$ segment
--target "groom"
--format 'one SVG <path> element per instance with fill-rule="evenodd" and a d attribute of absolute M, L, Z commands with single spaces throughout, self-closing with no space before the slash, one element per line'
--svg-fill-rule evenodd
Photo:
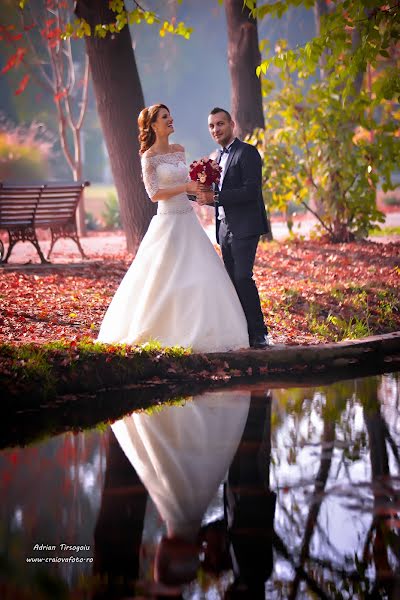
<path fill-rule="evenodd" d="M 197 198 L 198 203 L 202 205 L 206 204 L 215 206 L 216 222 L 216 239 L 221 248 L 224 264 L 237 292 L 247 320 L 250 346 L 254 348 L 265 348 L 271 345 L 263 319 L 257 287 L 253 279 L 253 268 L 260 235 L 269 232 L 262 194 L 261 175 L 262 171 L 261 158 L 255 147 L 241 141 L 234 136 L 234 123 L 229 113 L 224 109 L 216 107 L 209 114 L 208 125 L 211 136 L 221 146 L 216 159 L 222 168 L 220 183 L 213 191 L 202 191 Z"/>

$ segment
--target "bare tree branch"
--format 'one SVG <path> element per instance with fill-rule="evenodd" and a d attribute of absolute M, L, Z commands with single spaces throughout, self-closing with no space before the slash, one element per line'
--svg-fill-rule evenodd
<path fill-rule="evenodd" d="M 322 226 L 329 234 L 333 234 L 333 232 L 332 228 L 331 228 L 325 224 L 317 213 L 317 212 L 310 208 L 310 207 L 307 203 L 302 200 L 300 200 L 300 202 L 306 209 L 307 210 L 312 213 Z"/>
<path fill-rule="evenodd" d="M 34 64 L 40 73 L 43 81 L 39 78 L 36 75 L 29 67 L 30 67 L 29 63 L 24 59 L 22 61 L 24 65 L 31 73 L 36 82 L 47 91 L 53 92 L 54 88 L 54 84 L 49 77 L 46 72 L 44 68 L 41 60 L 33 43 L 29 32 L 26 29 L 26 38 L 31 52 L 34 58 Z M 24 11 L 20 11 L 20 18 L 23 29 L 26 25 Z M 28 3 L 29 9 L 31 11 L 30 3 Z M 14 47 L 17 48 L 16 44 L 14 43 Z M 33 16 L 31 12 L 32 18 L 33 21 Z"/>
<path fill-rule="evenodd" d="M 87 55 L 85 55 L 85 63 L 83 79 L 83 85 L 81 106 L 80 113 L 76 124 L 76 128 L 78 131 L 81 129 L 86 111 L 88 100 L 89 78 L 89 60 Z"/>
<path fill-rule="evenodd" d="M 319 585 L 305 570 L 302 565 L 297 566 L 294 559 L 290 554 L 283 541 L 274 530 L 273 535 L 273 545 L 276 551 L 280 553 L 293 567 L 298 575 L 299 578 L 304 580 L 312 591 L 315 593 L 320 600 L 330 600 L 324 591 Z"/>

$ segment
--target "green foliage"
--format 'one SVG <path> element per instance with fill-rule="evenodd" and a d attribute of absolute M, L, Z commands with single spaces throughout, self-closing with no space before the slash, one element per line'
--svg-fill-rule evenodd
<path fill-rule="evenodd" d="M 45 138 L 45 134 L 40 131 L 37 124 L 34 123 L 28 128 L 21 126 L 13 127 L 8 124 L 3 124 L 0 128 L 0 181 L 8 180 L 22 183 L 36 181 L 46 179 L 48 174 L 48 160 L 52 146 L 52 142 Z"/>
<path fill-rule="evenodd" d="M 375 228 L 370 230 L 369 232 L 369 236 L 385 236 L 396 235 L 400 236 L 400 226 L 391 226 L 393 227 L 388 226 L 390 227 Z"/>
<path fill-rule="evenodd" d="M 321 19 L 320 33 L 303 46 L 292 49 L 277 47 L 273 56 L 264 60 L 258 69 L 258 74 L 265 73 L 271 64 L 278 68 L 295 62 L 297 68 L 315 72 L 323 59 L 325 71 L 330 72 L 331 82 L 341 82 L 342 86 L 341 96 L 344 101 L 350 95 L 360 72 L 364 72 L 367 64 L 378 69 L 386 59 L 391 59 L 389 65 L 385 65 L 383 75 L 374 84 L 374 93 L 378 100 L 400 98 L 400 73 L 394 50 L 400 38 L 400 3 L 383 4 L 374 0 L 345 0 L 341 2 L 330 2 L 326 14 Z M 267 16 L 280 18 L 289 8 L 302 6 L 309 9 L 316 4 L 316 0 L 289 0 L 260 5 L 256 9 L 254 0 L 245 0 L 245 4 L 252 10 L 253 16 L 260 19 Z"/>
<path fill-rule="evenodd" d="M 105 229 L 110 230 L 122 229 L 122 224 L 120 214 L 120 210 L 118 198 L 114 192 L 109 192 L 105 204 L 105 208 L 102 213 L 102 217 L 104 222 Z"/>
<path fill-rule="evenodd" d="M 60 369 L 69 375 L 73 373 L 77 374 L 84 364 L 89 363 L 96 356 L 104 358 L 107 362 L 112 359 L 123 368 L 125 358 L 133 359 L 128 366 L 130 374 L 140 376 L 145 366 L 152 362 L 158 363 L 160 359 L 164 357 L 178 364 L 191 354 L 191 350 L 180 346 L 164 347 L 157 341 L 150 341 L 144 344 L 132 346 L 127 344 L 107 344 L 96 342 L 89 338 L 83 338 L 78 341 L 59 340 L 41 345 L 33 343 L 17 346 L 10 343 L 0 343 L 0 355 L 7 364 L 7 370 L 20 382 L 29 382 L 40 387 L 44 396 L 49 396 L 56 392 Z M 173 370 L 173 363 L 169 369 Z"/>
<path fill-rule="evenodd" d="M 400 97 L 400 64 L 397 47 L 400 36 L 400 4 L 382 5 L 374 0 L 367 2 L 346 0 L 328 4 L 326 14 L 321 19 L 319 34 L 302 47 L 289 49 L 285 40 L 279 40 L 271 54 L 257 67 L 257 75 L 262 78 L 263 95 L 269 97 L 266 107 L 267 130 L 256 132 L 251 141 L 258 146 L 264 157 L 264 185 L 269 208 L 285 211 L 289 201 L 305 206 L 319 219 L 320 226 L 332 241 L 345 241 L 366 236 L 373 225 L 384 220 L 383 216 L 376 208 L 376 189 L 379 183 L 384 192 L 395 188 L 391 177 L 400 160 L 400 111 L 394 100 Z M 254 1 L 244 0 L 256 18 L 280 17 L 291 7 L 312 8 L 316 0 L 289 0 L 256 6 Z M 272 66 L 282 79 L 281 89 L 274 93 L 272 82 L 264 77 Z M 268 41 L 262 40 L 260 50 L 268 53 Z M 320 81 L 315 81 L 318 70 L 321 74 Z"/>
<path fill-rule="evenodd" d="M 311 332 L 324 340 L 341 341 L 347 339 L 358 339 L 374 334 L 374 329 L 377 321 L 387 328 L 393 326 L 394 316 L 400 310 L 400 301 L 394 292 L 390 290 L 380 290 L 376 292 L 377 301 L 373 301 L 373 290 L 360 286 L 351 286 L 346 288 L 335 288 L 331 291 L 331 295 L 338 304 L 337 309 L 331 309 L 328 314 L 315 303 L 310 305 L 307 319 Z M 368 299 L 372 291 L 372 299 Z"/>
<path fill-rule="evenodd" d="M 312 307 L 308 318 L 310 330 L 322 339 L 331 339 L 337 342 L 350 339 L 359 339 L 368 336 L 372 334 L 368 321 L 368 312 L 365 318 L 360 318 L 353 316 L 347 319 L 338 315 L 329 314 L 326 319 L 318 318 L 315 311 Z"/>
<path fill-rule="evenodd" d="M 177 24 L 172 21 L 162 20 L 155 12 L 142 9 L 141 7 L 137 6 L 132 10 L 127 10 L 123 0 L 110 0 L 109 5 L 110 9 L 114 12 L 115 16 L 114 22 L 96 24 L 94 30 L 84 18 L 79 18 L 72 22 L 68 23 L 65 29 L 62 33 L 62 38 L 76 37 L 81 38 L 93 35 L 100 38 L 105 38 L 108 33 L 112 34 L 117 33 L 122 30 L 125 26 L 130 25 L 139 24 L 143 22 L 149 25 L 155 24 L 160 26 L 159 34 L 162 38 L 168 33 L 181 36 L 188 40 L 193 30 L 191 27 L 186 27 L 182 21 Z"/>
<path fill-rule="evenodd" d="M 179 396 L 167 401 L 159 402 L 137 412 L 142 412 L 147 414 L 151 416 L 152 415 L 157 414 L 163 411 L 167 407 L 172 407 L 170 406 L 178 407 L 182 407 L 192 400 L 192 397 L 188 396 Z"/>
<path fill-rule="evenodd" d="M 358 97 L 343 106 L 339 92 L 333 93 L 325 81 L 313 83 L 307 90 L 299 73 L 297 78 L 283 70 L 281 74 L 284 86 L 265 103 L 266 129 L 255 132 L 250 141 L 257 145 L 264 159 L 263 176 L 265 194 L 270 209 L 285 210 L 289 203 L 301 205 L 318 214 L 321 227 L 334 242 L 367 235 L 372 223 L 384 222 L 384 216 L 376 208 L 375 198 L 378 181 L 387 189 L 393 189 L 391 174 L 400 161 L 400 139 L 393 135 L 393 130 L 398 127 L 400 114 L 392 113 L 381 106 L 379 121 L 371 115 L 370 105 L 366 92 L 361 92 Z"/>

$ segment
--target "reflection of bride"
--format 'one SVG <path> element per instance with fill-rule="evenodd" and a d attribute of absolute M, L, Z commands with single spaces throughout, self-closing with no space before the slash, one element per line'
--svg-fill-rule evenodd
<path fill-rule="evenodd" d="M 188 180 L 188 169 L 185 162 L 184 148 L 176 144 L 172 145 L 168 143 L 169 134 L 173 133 L 172 118 L 166 106 L 158 104 L 142 111 L 139 117 L 143 177 L 146 188 L 151 200 L 158 203 L 157 215 L 153 218 L 131 266 L 127 272 L 110 305 L 102 323 L 98 338 L 99 342 L 139 344 L 157 339 L 164 347 L 178 345 L 191 348 L 195 351 L 223 351 L 248 347 L 247 323 L 238 297 L 224 266 L 198 220 L 186 193 L 196 194 L 200 189 L 200 184 Z"/>
<path fill-rule="evenodd" d="M 250 400 L 250 392 L 211 392 L 183 406 L 167 406 L 157 414 L 134 413 L 113 424 L 112 428 L 121 447 L 147 489 L 166 525 L 168 535 L 160 544 L 156 561 L 156 579 L 161 579 L 166 583 L 190 579 L 195 575 L 198 565 L 197 535 L 205 512 L 225 476 L 240 441 L 247 418 Z"/>

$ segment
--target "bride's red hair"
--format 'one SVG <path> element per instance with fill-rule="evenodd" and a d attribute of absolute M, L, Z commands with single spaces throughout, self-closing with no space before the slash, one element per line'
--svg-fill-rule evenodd
<path fill-rule="evenodd" d="M 140 154 L 141 155 L 155 143 L 156 135 L 151 125 L 156 121 L 159 111 L 163 108 L 170 112 L 168 107 L 166 105 L 159 103 L 143 109 L 140 113 L 138 119 L 139 132 Z"/>

